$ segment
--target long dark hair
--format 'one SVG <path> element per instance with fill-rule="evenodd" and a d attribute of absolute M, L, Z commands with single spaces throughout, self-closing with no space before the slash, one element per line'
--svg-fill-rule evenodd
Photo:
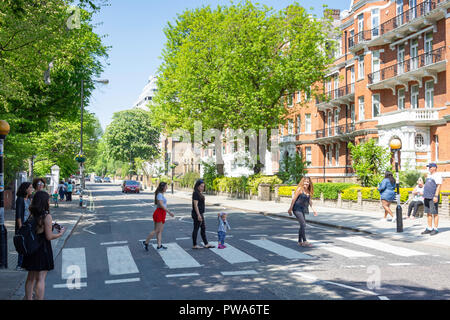
<path fill-rule="evenodd" d="M 202 200 L 204 200 L 204 196 L 199 190 L 199 186 L 202 184 L 204 184 L 204 181 L 201 179 L 200 179 L 196 181 L 194 188 L 194 193 L 197 193 L 201 199 Z"/>
<path fill-rule="evenodd" d="M 23 197 L 23 198 L 27 197 L 27 190 L 31 184 L 30 182 L 23 182 L 19 187 L 17 193 L 16 192 L 17 197 Z"/>
<path fill-rule="evenodd" d="M 385 174 L 385 180 L 386 178 L 389 179 L 390 183 L 395 186 L 396 182 L 396 181 L 393 176 L 392 172 L 388 171 L 386 171 Z"/>
<path fill-rule="evenodd" d="M 168 184 L 165 182 L 160 182 L 155 192 L 155 204 L 157 204 L 157 196 L 159 193 L 163 193 L 163 191 L 165 187 Z"/>
<path fill-rule="evenodd" d="M 43 221 L 45 217 L 46 214 L 50 213 L 49 202 L 49 195 L 47 192 L 43 191 L 38 191 L 34 196 L 30 205 L 29 209 L 31 214 L 36 221 L 37 222 L 37 226 L 42 227 L 43 225 Z"/>

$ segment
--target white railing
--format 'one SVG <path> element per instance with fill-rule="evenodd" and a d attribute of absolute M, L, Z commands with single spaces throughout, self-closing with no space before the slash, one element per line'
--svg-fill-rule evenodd
<path fill-rule="evenodd" d="M 403 110 L 394 112 L 387 114 L 383 114 L 378 117 L 378 125 L 385 125 L 399 122 L 408 121 L 422 121 L 439 120 L 439 114 L 437 109 L 407 109 Z"/>
<path fill-rule="evenodd" d="M 296 140 L 295 135 L 291 134 L 289 135 L 282 136 L 280 137 L 280 141 L 281 143 L 290 142 L 294 142 Z"/>

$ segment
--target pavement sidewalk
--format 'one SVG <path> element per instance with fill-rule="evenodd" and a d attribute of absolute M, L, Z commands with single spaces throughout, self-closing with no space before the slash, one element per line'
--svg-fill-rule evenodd
<path fill-rule="evenodd" d="M 382 214 L 375 212 L 358 211 L 338 208 L 322 207 L 315 205 L 313 200 L 313 205 L 319 216 L 314 216 L 312 212 L 306 216 L 306 221 L 315 224 L 356 231 L 408 242 L 419 242 L 441 246 L 445 246 L 450 247 L 450 218 L 443 215 L 440 216 L 439 227 L 439 233 L 433 236 L 420 234 L 425 230 L 427 224 L 426 214 L 423 218 L 411 220 L 406 218 L 406 212 L 402 212 L 404 216 L 403 223 L 403 232 L 397 232 L 397 225 L 393 222 L 382 221 Z M 281 217 L 296 220 L 295 216 L 290 217 L 287 212 L 290 205 L 289 203 L 277 203 L 273 201 L 261 201 L 255 200 L 233 199 L 223 196 L 206 195 L 206 204 L 213 205 L 242 210 L 248 212 L 253 212 L 276 217 Z M 184 191 L 174 191 L 173 195 L 167 191 L 167 198 L 174 197 L 188 199 L 192 199 L 192 193 Z M 395 215 L 395 204 L 390 207 Z"/>
<path fill-rule="evenodd" d="M 23 287 L 28 273 L 25 271 L 15 271 L 16 268 L 18 255 L 14 247 L 13 240 L 15 228 L 14 226 L 15 212 L 14 210 L 7 210 L 5 213 L 5 225 L 7 229 L 8 243 L 8 269 L 0 269 L 0 300 L 21 300 L 24 296 L 24 292 Z M 50 212 L 54 221 L 67 228 L 63 236 L 53 241 L 52 240 L 52 245 L 54 260 L 59 255 L 67 239 L 69 238 L 82 216 L 82 209 L 78 206 L 79 202 L 75 200 L 71 202 L 60 202 L 58 208 L 54 208 L 53 203 L 50 208 Z"/>

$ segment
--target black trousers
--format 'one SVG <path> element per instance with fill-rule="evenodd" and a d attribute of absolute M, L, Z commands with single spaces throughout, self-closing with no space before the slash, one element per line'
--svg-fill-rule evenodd
<path fill-rule="evenodd" d="M 306 224 L 305 215 L 303 211 L 296 211 L 298 210 L 294 211 L 294 215 L 295 215 L 300 225 L 299 231 L 298 242 L 306 242 Z"/>
<path fill-rule="evenodd" d="M 410 217 L 412 209 L 414 208 L 413 215 L 413 217 L 417 217 L 418 207 L 421 205 L 423 205 L 423 202 L 421 201 L 411 201 L 411 202 L 408 207 L 408 217 Z"/>
<path fill-rule="evenodd" d="M 200 229 L 200 234 L 203 241 L 204 245 L 207 245 L 208 243 L 206 236 L 206 229 L 205 220 L 203 214 L 201 214 L 202 220 L 203 221 L 199 221 L 196 213 L 194 214 L 193 212 L 192 216 L 193 220 L 193 232 L 192 234 L 193 246 L 197 246 L 197 237 L 199 229 Z"/>

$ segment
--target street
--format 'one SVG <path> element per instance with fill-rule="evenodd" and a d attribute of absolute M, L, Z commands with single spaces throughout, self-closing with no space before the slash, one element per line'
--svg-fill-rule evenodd
<path fill-rule="evenodd" d="M 152 214 L 155 208 L 153 204 L 153 193 L 123 194 L 118 184 L 90 184 L 89 188 L 95 200 L 95 212 L 86 212 L 55 261 L 55 269 L 47 275 L 45 299 L 80 300 L 99 299 L 144 300 L 295 300 L 366 299 L 370 300 L 421 299 L 450 299 L 450 254 L 447 248 L 411 242 L 390 240 L 355 232 L 307 224 L 307 239 L 315 245 L 310 249 L 297 246 L 298 222 L 292 219 L 277 218 L 215 206 L 207 206 L 205 216 L 208 241 L 217 246 L 217 213 L 223 210 L 228 213 L 228 220 L 232 228 L 227 234 L 226 249 L 192 249 L 192 234 L 191 204 L 190 200 L 172 197 L 169 189 L 166 195 L 169 209 L 175 213 L 174 219 L 167 215 L 162 243 L 167 246 L 167 250 L 155 250 L 156 240 L 152 239 L 148 252 L 143 249 L 141 242 L 153 228 Z"/>

